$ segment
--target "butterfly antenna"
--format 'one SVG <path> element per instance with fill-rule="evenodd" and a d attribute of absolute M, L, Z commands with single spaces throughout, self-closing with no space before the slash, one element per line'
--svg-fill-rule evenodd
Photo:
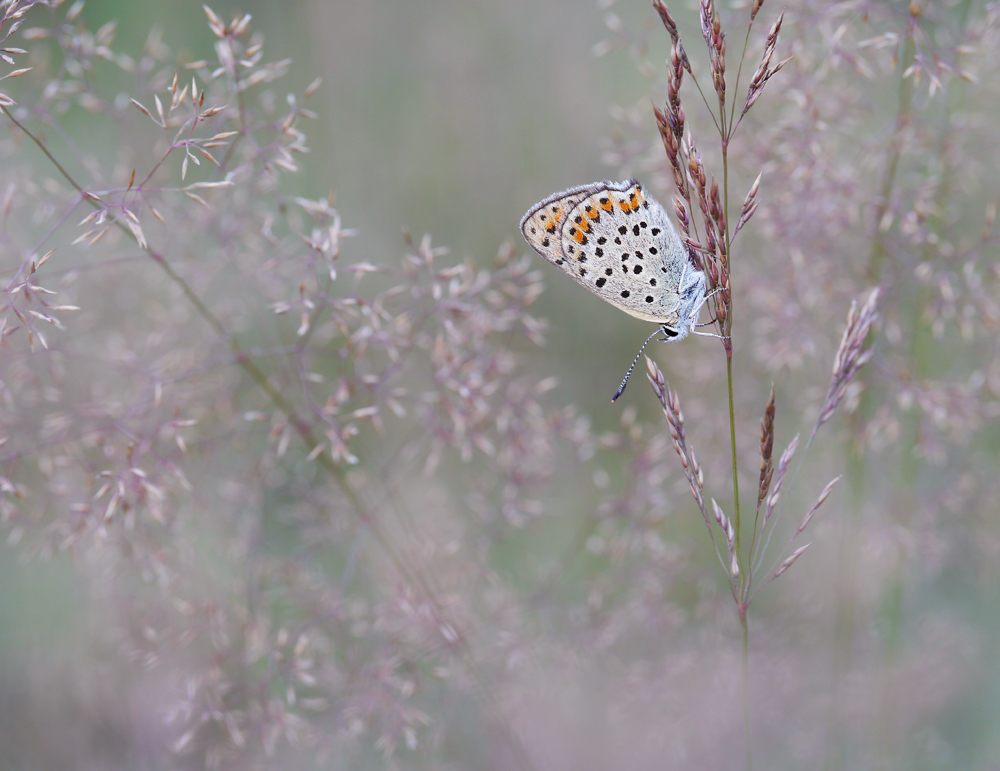
<path fill-rule="evenodd" d="M 652 333 L 642 345 L 627 372 L 619 388 L 611 400 L 613 404 L 624 391 L 631 374 L 639 359 L 645 347 L 655 336 L 661 332 L 661 329 L 658 329 Z"/>

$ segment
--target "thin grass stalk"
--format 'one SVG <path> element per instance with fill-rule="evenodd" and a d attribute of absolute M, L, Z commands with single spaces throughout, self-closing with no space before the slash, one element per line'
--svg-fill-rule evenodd
<path fill-rule="evenodd" d="M 880 626 L 882 630 L 880 705 L 877 726 L 877 747 L 884 764 L 897 764 L 904 742 L 894 708 L 893 684 L 890 675 L 901 656 L 905 607 L 909 586 L 903 565 L 897 565 L 884 590 Z M 898 67 L 900 104 L 892 148 L 893 176 L 888 179 L 879 206 L 886 207 L 894 190 L 888 183 L 896 183 L 902 142 L 899 136 L 914 120 L 912 101 L 916 83 L 905 72 L 917 55 L 912 31 L 919 21 L 919 10 L 912 7 L 908 22 L 911 34 L 907 35 Z M 939 213 L 947 210 L 952 188 L 949 182 L 952 172 L 947 145 L 951 137 L 954 112 L 961 107 L 955 90 L 963 88 L 963 79 L 957 78 L 950 82 L 940 124 L 936 156 L 941 162 L 940 181 L 936 188 L 932 212 L 928 219 L 932 230 L 946 238 L 944 217 Z M 920 380 L 933 376 L 932 362 L 922 353 L 937 343 L 931 333 L 924 314 L 935 295 L 928 286 L 918 284 L 910 300 L 908 366 L 914 378 Z M 917 510 L 914 500 L 915 484 L 920 474 L 920 465 L 915 452 L 903 452 L 899 459 L 902 484 L 897 488 L 903 499 L 894 509 L 905 514 L 897 520 L 902 526 L 912 526 L 912 513 Z M 910 448 L 918 445 L 920 431 L 918 411 L 912 411 L 902 421 L 903 437 L 901 447 Z M 872 254 L 882 259 L 872 267 L 881 268 L 888 251 L 885 247 L 886 228 L 879 227 L 881 220 L 875 223 L 878 250 Z M 969 1 L 956 8 L 956 28 L 964 33 L 968 24 Z M 929 262 L 938 255 L 935 249 L 926 243 L 920 261 Z M 860 460 L 862 448 L 856 439 L 850 449 Z"/>
<path fill-rule="evenodd" d="M 745 765 L 747 771 L 752 771 L 753 766 L 752 759 L 752 747 L 750 739 L 750 712 L 748 666 L 749 636 L 747 615 L 745 612 L 740 615 L 742 634 L 742 654 L 741 658 L 742 682 L 742 695 L 744 723 Z"/>
<path fill-rule="evenodd" d="M 846 569 L 840 572 L 835 632 L 837 646 L 833 656 L 834 682 L 840 682 L 851 669 L 857 589 L 854 579 L 856 572 L 851 566 L 857 562 L 858 546 L 857 535 L 867 483 L 861 440 L 867 420 L 879 400 L 867 386 L 858 413 L 850 418 L 851 438 L 848 442 L 846 463 L 850 481 L 850 505 L 846 507 L 841 543 L 838 547 L 840 562 Z M 904 40 L 898 66 L 898 104 L 893 134 L 889 141 L 888 154 L 872 225 L 872 241 L 867 268 L 867 277 L 872 283 L 881 284 L 886 270 L 886 239 L 888 231 L 882 224 L 887 214 L 898 179 L 903 130 L 912 122 L 913 81 L 904 75 L 915 53 L 913 37 L 904 33 Z M 899 602 L 883 604 L 885 613 L 879 626 L 883 631 L 882 663 L 879 688 L 881 705 L 874 723 L 876 729 L 875 746 L 884 763 L 890 762 L 892 751 L 889 687 L 885 672 L 893 656 L 890 639 L 896 636 L 891 628 L 901 622 Z M 846 743 L 845 708 L 837 700 L 844 695 L 836 690 L 831 708 L 833 757 L 826 758 L 827 767 L 839 767 L 849 757 Z M 906 25 L 912 25 L 915 19 L 908 15 Z M 915 327 L 911 325 L 910 334 L 914 335 Z"/>
<path fill-rule="evenodd" d="M 749 681 L 749 634 L 746 599 L 748 595 L 750 579 L 741 545 L 741 527 L 735 413 L 735 398 L 733 372 L 733 348 L 731 338 L 733 311 L 732 292 L 728 292 L 725 326 L 725 347 L 727 367 L 727 380 L 734 507 L 733 524 L 735 531 L 735 553 L 739 570 L 737 608 L 741 626 L 741 680 L 744 742 L 745 746 L 745 763 L 747 771 L 752 771 L 752 752 L 750 718 Z M 731 259 L 732 242 L 728 216 L 729 206 L 729 188 L 728 159 L 729 131 L 732 124 L 725 121 L 724 107 L 722 113 L 723 124 L 722 129 L 723 209 L 726 213 L 723 236 L 726 246 L 727 259 Z"/>

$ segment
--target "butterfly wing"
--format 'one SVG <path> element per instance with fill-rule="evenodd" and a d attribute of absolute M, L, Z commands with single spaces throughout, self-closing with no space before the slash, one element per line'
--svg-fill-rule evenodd
<path fill-rule="evenodd" d="M 560 241 L 567 272 L 594 293 L 632 316 L 678 329 L 681 300 L 677 291 L 683 272 L 696 270 L 689 264 L 687 252 L 662 206 L 647 195 L 635 179 L 619 183 L 601 183 L 580 199 L 563 220 Z"/>
<path fill-rule="evenodd" d="M 563 271 L 572 275 L 561 248 L 561 227 L 567 215 L 580 201 L 601 188 L 600 184 L 580 186 L 556 193 L 533 206 L 523 217 L 520 224 L 522 233 L 527 241 L 543 258 Z"/>

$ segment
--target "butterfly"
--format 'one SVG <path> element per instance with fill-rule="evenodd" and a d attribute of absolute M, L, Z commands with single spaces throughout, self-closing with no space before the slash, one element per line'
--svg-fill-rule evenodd
<path fill-rule="evenodd" d="M 647 339 L 639 353 L 652 338 L 661 332 L 665 342 L 683 339 L 696 324 L 701 308 L 706 301 L 706 275 L 692 264 L 687 251 L 663 207 L 645 192 L 638 180 L 631 179 L 621 182 L 602 181 L 557 192 L 530 208 L 519 224 L 525 239 L 541 256 L 595 294 L 630 315 L 659 324 L 660 328 Z M 638 354 L 612 401 L 620 396 L 638 359 Z"/>

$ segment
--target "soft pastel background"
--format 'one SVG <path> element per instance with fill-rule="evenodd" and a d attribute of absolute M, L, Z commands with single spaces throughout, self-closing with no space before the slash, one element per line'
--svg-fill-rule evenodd
<path fill-rule="evenodd" d="M 669 38 L 646 2 L 379 1 L 215 3 L 222 18 L 250 12 L 267 61 L 291 60 L 286 76 L 248 93 L 251 107 L 279 116 L 318 74 L 324 82 L 306 103 L 317 119 L 296 121 L 311 152 L 273 185 L 244 180 L 231 206 L 214 190 L 213 211 L 167 193 L 168 227 L 143 214 L 149 238 L 288 396 L 318 416 L 341 387 L 351 396 L 337 416 L 367 406 L 361 374 L 397 370 L 364 351 L 384 343 L 358 320 L 350 348 L 330 324 L 293 358 L 300 308 L 274 317 L 271 304 L 318 296 L 326 266 L 296 273 L 312 225 L 292 198 L 332 199 L 346 229 L 331 297 L 371 296 L 403 281 L 400 260 L 431 233 L 438 268 L 464 263 L 498 277 L 452 319 L 437 304 L 390 385 L 418 394 L 398 418 L 386 393 L 371 396 L 382 421 L 345 438 L 358 463 L 326 476 L 259 387 L 235 367 L 228 345 L 133 243 L 112 234 L 88 249 L 74 244 L 84 207 L 58 225 L 74 196 L 42 153 L 0 115 L 0 194 L 5 195 L 0 260 L 10 282 L 27 254 L 59 247 L 36 279 L 82 310 L 60 317 L 68 329 L 44 328 L 50 352 L 29 350 L 23 330 L 0 347 L 6 495 L 0 556 L 0 767 L 15 769 L 322 768 L 717 769 L 743 765 L 738 626 L 730 594 L 642 367 L 617 405 L 607 402 L 648 329 L 561 277 L 528 249 L 516 227 L 526 208 L 556 190 L 604 178 L 640 177 L 665 205 L 673 195 L 649 100 L 662 101 Z M 981 2 L 766 2 L 756 20 L 736 102 L 741 105 L 769 25 L 785 11 L 777 58 L 794 57 L 767 87 L 729 149 L 730 221 L 761 171 L 760 208 L 735 243 L 733 261 L 736 414 L 744 520 L 748 533 L 757 485 L 760 418 L 772 383 L 777 391 L 776 457 L 797 432 L 803 456 L 757 585 L 824 484 L 845 475 L 806 533 L 812 548 L 750 607 L 750 678 L 754 759 L 760 769 L 1000 768 L 1000 672 L 994 639 L 1000 618 L 997 303 L 997 7 Z M 132 167 L 141 179 L 164 151 L 129 96 L 153 107 L 148 85 L 105 62 L 79 78 L 108 102 L 91 111 L 71 93 L 53 121 L 31 112 L 21 119 L 90 190 L 125 186 Z M 648 349 L 678 393 L 711 496 L 733 513 L 724 355 L 717 340 L 698 338 Z M 117 19 L 114 51 L 140 60 L 152 27 L 163 42 L 155 72 L 216 54 L 200 3 L 89 1 L 74 24 L 93 31 Z M 802 446 L 816 418 L 849 307 L 879 284 L 884 290 L 874 358 L 806 455 Z M 66 78 L 57 46 L 13 35 L 4 45 L 29 49 L 16 63 L 36 69 L 0 86 L 29 111 L 51 78 Z M 104 473 L 130 465 L 133 442 L 166 497 L 138 497 L 105 521 Z M 696 91 L 685 82 L 685 111 L 709 170 L 722 177 L 717 136 Z M 750 10 L 744 3 L 720 3 L 733 83 Z M 693 3 L 671 4 L 703 88 L 706 58 Z M 65 19 L 68 6 L 29 9 L 23 29 L 51 27 Z M 180 154 L 172 155 L 155 185 L 180 187 Z M 497 252 L 531 260 L 521 272 L 496 267 Z M 388 273 L 356 281 L 346 267 L 362 262 Z M 543 348 L 525 314 L 549 320 Z M 349 487 L 364 501 L 368 522 L 347 504 Z M 169 428 L 175 410 L 186 444 L 182 453 Z M 163 470 L 180 465 L 188 488 Z"/>

